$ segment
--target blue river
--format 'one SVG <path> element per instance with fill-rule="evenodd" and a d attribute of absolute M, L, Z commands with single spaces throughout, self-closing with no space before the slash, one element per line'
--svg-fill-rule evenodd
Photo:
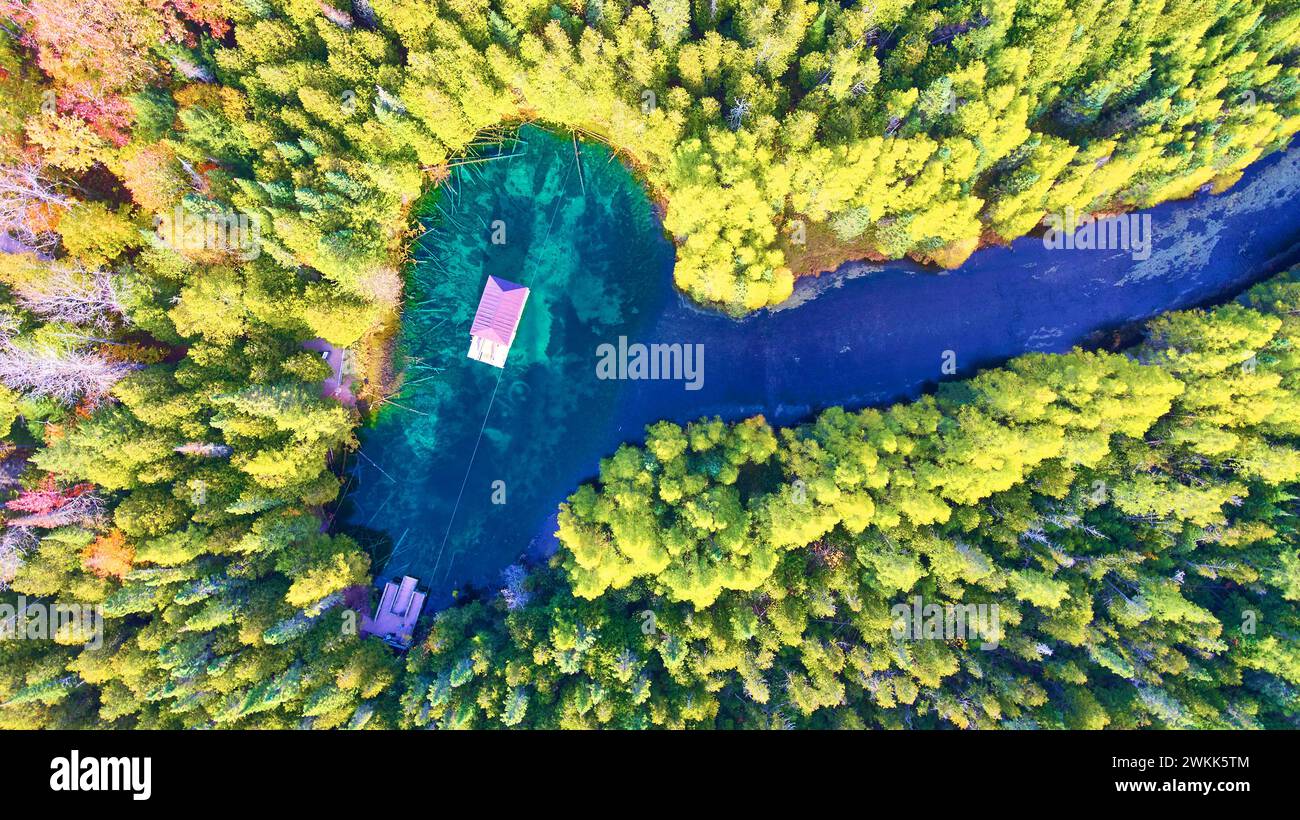
<path fill-rule="evenodd" d="M 760 413 L 776 426 L 798 422 L 829 406 L 864 407 L 914 397 L 941 380 L 966 376 L 1026 352 L 1116 345 L 1132 337 L 1133 324 L 1162 311 L 1211 303 L 1300 261 L 1300 149 L 1260 160 L 1231 190 L 1150 209 L 1150 254 L 1119 250 L 1050 249 L 1036 236 L 980 251 L 959 269 L 945 273 L 910 263 L 849 263 L 833 274 L 800 280 L 787 303 L 737 320 L 698 308 L 672 287 L 673 249 L 636 179 L 603 148 L 529 127 L 474 162 L 458 166 L 450 183 L 422 204 L 420 237 L 410 269 L 398 364 L 407 379 L 401 392 L 360 434 L 362 448 L 347 464 L 339 527 L 371 549 L 378 578 L 416 574 L 437 608 L 477 590 L 499 589 L 504 567 L 552 550 L 555 508 L 622 443 L 642 440 L 645 425 L 664 419 L 682 423 L 710 415 L 733 421 Z M 488 274 L 524 284 L 532 290 L 509 358 L 503 370 L 467 358 L 469 324 Z M 701 357 L 693 378 L 609 379 L 601 361 L 620 346 L 678 343 Z"/>

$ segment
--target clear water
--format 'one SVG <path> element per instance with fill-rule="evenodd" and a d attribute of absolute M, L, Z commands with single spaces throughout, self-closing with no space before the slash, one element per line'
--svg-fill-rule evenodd
<path fill-rule="evenodd" d="M 429 586 L 435 606 L 472 587 L 498 588 L 502 569 L 522 556 L 551 548 L 555 507 L 623 441 L 641 439 L 645 425 L 663 418 L 683 422 L 707 415 L 737 420 L 760 412 L 775 424 L 789 424 L 830 405 L 865 406 L 915 396 L 943 378 L 960 377 L 1027 351 L 1057 351 L 1106 341 L 1114 330 L 1159 312 L 1217 299 L 1296 262 L 1300 235 L 1300 152 L 1293 150 L 1258 163 L 1231 192 L 1152 208 L 1153 253 L 1142 261 L 1123 251 L 1051 251 L 1033 237 L 979 252 L 959 270 L 939 275 L 905 262 L 879 266 L 851 263 L 834 275 L 800 282 L 790 303 L 737 321 L 696 308 L 674 291 L 671 282 L 673 251 L 637 182 L 607 150 L 527 127 L 498 159 L 460 166 L 443 194 L 421 217 L 427 228 L 412 267 L 402 340 L 409 378 L 402 394 L 362 436 L 361 456 L 352 459 L 342 513 L 352 532 L 374 548 L 380 577 L 414 574 Z M 469 324 L 489 273 L 533 289 L 505 370 L 466 359 Z M 597 377 L 597 347 L 635 342 L 704 345 L 702 389 L 688 391 L 683 380 L 603 380 Z M 505 223 L 505 245 L 491 243 L 494 219 Z M 946 354 L 956 360 L 956 375 L 942 372 Z"/>
<path fill-rule="evenodd" d="M 520 557 L 564 495 L 598 464 L 591 432 L 610 429 L 620 383 L 595 378 L 592 354 L 598 344 L 620 334 L 634 335 L 669 299 L 674 252 L 636 179 L 603 148 L 525 127 L 517 140 L 483 153 L 490 160 L 458 166 L 449 185 L 422 205 L 421 222 L 429 231 L 417 243 L 409 276 L 400 350 L 408 380 L 402 392 L 362 434 L 363 449 L 351 464 L 343 512 L 352 533 L 374 547 L 385 576 L 412 574 L 428 584 L 437 602 L 470 582 L 494 584 L 502 568 Z M 470 325 L 488 274 L 523 284 L 531 290 L 506 366 L 502 370 L 466 357 Z"/>

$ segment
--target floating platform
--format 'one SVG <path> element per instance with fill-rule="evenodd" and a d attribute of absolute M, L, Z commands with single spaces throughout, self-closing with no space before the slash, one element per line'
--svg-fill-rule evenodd
<path fill-rule="evenodd" d="M 496 276 L 489 276 L 479 303 L 470 331 L 471 341 L 467 357 L 501 368 L 505 365 L 524 307 L 530 293 L 528 288 Z"/>

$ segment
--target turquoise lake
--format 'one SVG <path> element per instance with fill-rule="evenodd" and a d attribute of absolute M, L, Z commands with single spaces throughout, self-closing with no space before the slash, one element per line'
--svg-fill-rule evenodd
<path fill-rule="evenodd" d="M 594 378 L 593 350 L 605 340 L 636 333 L 663 309 L 675 254 L 639 184 L 604 148 L 525 127 L 516 140 L 484 153 L 495 159 L 460 166 L 439 196 L 425 204 L 420 221 L 429 231 L 418 240 L 408 281 L 399 363 L 407 377 L 403 391 L 362 434 L 363 454 L 352 462 L 343 512 L 352 532 L 374 548 L 385 577 L 412 573 L 429 585 L 435 603 L 467 583 L 489 584 L 527 548 L 557 504 L 556 490 L 594 468 L 591 432 L 611 429 L 620 382 Z M 531 292 L 504 369 L 467 358 L 469 327 L 489 273 L 526 286 Z"/>
<path fill-rule="evenodd" d="M 556 506 L 622 442 L 640 440 L 645 425 L 664 418 L 683 422 L 707 415 L 735 419 L 761 413 L 775 424 L 790 424 L 836 404 L 858 407 L 915 396 L 944 378 L 959 378 L 1022 353 L 1110 343 L 1124 327 L 1162 311 L 1219 300 L 1300 259 L 1300 156 L 1294 148 L 1257 163 L 1231 191 L 1151 208 L 1153 249 L 1145 260 L 1124 251 L 1051 251 L 1036 237 L 979 252 L 957 271 L 940 273 L 906 262 L 877 265 L 851 263 L 832 275 L 800 281 L 788 303 L 738 321 L 697 308 L 672 287 L 673 249 L 639 184 L 607 148 L 525 126 L 516 139 L 480 153 L 486 161 L 463 163 L 418 215 L 423 229 L 409 274 L 398 365 L 408 376 L 402 392 L 360 436 L 362 449 L 348 461 L 340 527 L 372 550 L 377 578 L 414 574 L 428 587 L 435 608 L 474 588 L 498 589 L 505 566 L 552 550 Z M 505 369 L 468 359 L 469 327 L 488 274 L 532 289 Z M 601 345 L 618 345 L 625 343 L 702 345 L 704 367 L 695 390 L 683 379 L 606 380 L 597 375 Z M 958 373 L 949 376 L 940 368 L 954 358 Z"/>

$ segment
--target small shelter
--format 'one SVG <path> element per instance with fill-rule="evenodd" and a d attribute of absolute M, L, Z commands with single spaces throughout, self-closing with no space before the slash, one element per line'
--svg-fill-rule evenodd
<path fill-rule="evenodd" d="M 530 292 L 528 288 L 495 276 L 489 276 L 480 300 L 470 331 L 471 341 L 467 357 L 499 367 L 503 367 L 514 339 L 523 310 Z"/>
<path fill-rule="evenodd" d="M 367 616 L 363 613 L 360 628 L 361 635 L 376 635 L 395 648 L 407 649 L 412 645 L 414 628 L 425 602 L 426 594 L 417 590 L 418 578 L 404 575 L 399 584 L 392 581 L 386 583 L 374 617 Z"/>

